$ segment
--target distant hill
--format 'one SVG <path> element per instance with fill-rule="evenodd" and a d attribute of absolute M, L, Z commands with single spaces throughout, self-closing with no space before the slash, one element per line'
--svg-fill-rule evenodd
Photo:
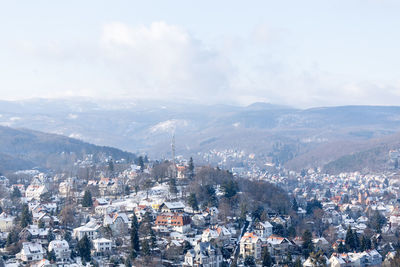
<path fill-rule="evenodd" d="M 199 164 L 207 162 L 207 154 L 211 151 L 241 151 L 255 155 L 254 159 L 259 166 L 263 167 L 267 161 L 271 160 L 288 168 L 298 170 L 310 167 L 323 167 L 327 165 L 326 170 L 333 171 L 344 164 L 328 164 L 345 156 L 363 152 L 377 147 L 379 142 L 389 142 L 387 146 L 383 146 L 382 154 L 386 148 L 390 149 L 396 142 L 386 139 L 400 132 L 400 106 L 347 106 L 300 109 L 266 103 L 255 103 L 246 107 L 227 105 L 208 105 L 179 102 L 141 101 L 116 101 L 100 102 L 87 99 L 60 99 L 56 100 L 36 99 L 24 101 L 0 101 L 0 125 L 16 128 L 26 128 L 63 135 L 99 145 L 105 145 L 133 152 L 144 153 L 153 158 L 171 158 L 171 140 L 174 132 L 176 143 L 176 155 L 193 156 Z M 359 164 L 372 168 L 375 162 L 364 162 Z M 225 167 L 230 168 L 228 161 L 224 161 Z M 31 157 L 22 160 L 32 161 Z M 231 165 L 241 164 L 235 161 Z"/>
<path fill-rule="evenodd" d="M 92 154 L 95 160 L 100 160 L 110 156 L 114 159 L 135 159 L 135 155 L 131 153 L 122 151 L 111 147 L 98 146 L 75 139 L 66 137 L 59 135 L 46 133 L 25 129 L 16 129 L 0 126 L 0 171 L 3 172 L 26 169 L 35 167 L 56 169 L 65 167 L 73 163 L 77 159 L 82 159 L 85 155 Z"/>

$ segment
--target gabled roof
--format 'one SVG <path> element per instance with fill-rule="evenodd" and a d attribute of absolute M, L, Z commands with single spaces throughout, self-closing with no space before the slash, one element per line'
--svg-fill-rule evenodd
<path fill-rule="evenodd" d="M 163 207 L 165 205 L 167 208 L 171 210 L 176 209 L 184 209 L 185 207 L 185 205 L 181 202 L 165 202 L 160 206 Z"/>

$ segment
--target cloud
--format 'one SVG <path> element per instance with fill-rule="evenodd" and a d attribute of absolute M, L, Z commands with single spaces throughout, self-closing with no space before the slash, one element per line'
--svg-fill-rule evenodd
<path fill-rule="evenodd" d="M 29 84 L 29 89 L 17 90 L 8 90 L 8 94 L 42 97 L 58 97 L 81 96 L 114 99 L 152 98 L 166 100 L 189 100 L 205 103 L 236 103 L 245 105 L 259 101 L 302 107 L 353 104 L 396 104 L 400 102 L 400 83 L 395 81 L 378 81 L 368 77 L 363 80 L 351 73 L 345 75 L 326 71 L 319 66 L 318 62 L 308 61 L 296 45 L 298 36 L 293 36 L 290 31 L 273 27 L 263 24 L 257 25 L 244 36 L 229 36 L 217 40 L 211 45 L 200 39 L 184 28 L 160 21 L 145 25 L 134 26 L 119 22 L 114 22 L 103 25 L 100 35 L 84 40 L 73 40 L 64 42 L 60 40 L 43 41 L 39 43 L 24 41 L 17 45 L 19 61 L 12 60 L 16 76 L 23 69 L 26 74 L 23 79 L 15 79 L 9 74 L 9 84 L 17 84 L 21 88 Z M 3 63 L 5 71 L 9 71 L 11 67 Z"/>
<path fill-rule="evenodd" d="M 180 98 L 193 99 L 202 99 L 209 102 L 217 101 L 222 96 L 228 94 L 230 78 L 233 69 L 229 61 L 220 54 L 206 46 L 203 42 L 195 38 L 187 31 L 179 27 L 162 22 L 155 22 L 148 26 L 131 27 L 125 24 L 117 22 L 104 25 L 101 41 L 101 46 L 105 63 L 115 75 L 126 95 L 134 96 Z"/>

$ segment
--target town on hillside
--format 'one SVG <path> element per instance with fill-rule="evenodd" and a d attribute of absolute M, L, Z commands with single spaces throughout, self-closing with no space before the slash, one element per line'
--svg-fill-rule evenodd
<path fill-rule="evenodd" d="M 325 266 L 338 267 L 373 266 L 400 266 L 400 175 L 394 170 L 383 173 L 362 173 L 358 172 L 329 175 L 323 173 L 318 169 L 307 169 L 297 172 L 281 169 L 276 172 L 246 170 L 248 175 L 242 176 L 239 169 L 224 170 L 218 167 L 196 165 L 192 158 L 177 157 L 173 160 L 150 160 L 144 155 L 133 160 L 107 158 L 95 162 L 90 154 L 83 159 L 76 160 L 73 171 L 48 171 L 36 169 L 6 173 L 0 176 L 0 266 L 35 266 L 39 267 L 72 266 L 188 266 L 218 267 L 229 266 L 277 266 L 300 267 Z"/>

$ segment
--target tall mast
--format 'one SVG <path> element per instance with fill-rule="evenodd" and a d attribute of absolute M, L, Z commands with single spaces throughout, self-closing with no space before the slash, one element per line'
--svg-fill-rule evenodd
<path fill-rule="evenodd" d="M 177 177 L 176 176 L 176 170 L 175 153 L 175 131 L 173 131 L 171 145 L 172 155 L 173 171 L 173 178 Z"/>

